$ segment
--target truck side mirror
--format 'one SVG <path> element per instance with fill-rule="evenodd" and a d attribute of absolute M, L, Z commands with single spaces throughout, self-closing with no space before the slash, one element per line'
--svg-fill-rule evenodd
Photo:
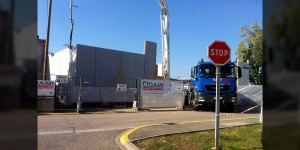
<path fill-rule="evenodd" d="M 238 67 L 238 73 L 237 78 L 241 78 L 242 76 L 242 74 L 241 67 Z"/>
<path fill-rule="evenodd" d="M 195 78 L 194 69 L 194 67 L 192 67 L 191 70 L 191 78 Z"/>

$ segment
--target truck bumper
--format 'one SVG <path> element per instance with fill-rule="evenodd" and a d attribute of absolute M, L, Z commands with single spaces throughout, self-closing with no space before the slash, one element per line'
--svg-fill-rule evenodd
<path fill-rule="evenodd" d="M 211 94 L 202 92 L 197 92 L 196 96 L 195 97 L 195 106 L 215 106 L 216 96 L 215 94 Z M 236 92 L 232 92 L 230 93 L 220 94 L 220 107 L 223 107 L 235 105 L 237 104 L 237 96 Z"/>

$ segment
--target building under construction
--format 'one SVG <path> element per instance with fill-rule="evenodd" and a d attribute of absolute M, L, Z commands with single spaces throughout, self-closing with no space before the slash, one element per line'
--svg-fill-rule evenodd
<path fill-rule="evenodd" d="M 140 54 L 109 49 L 89 46 L 78 44 L 71 49 L 68 48 L 50 55 L 49 57 L 51 80 L 55 80 L 57 75 L 64 75 L 68 76 L 68 83 L 58 85 L 55 96 L 62 97 L 61 102 L 66 103 L 75 103 L 79 95 L 79 91 L 82 90 L 82 103 L 123 102 L 132 102 L 136 100 L 137 84 L 137 79 L 153 79 L 157 76 L 156 65 L 156 43 L 147 41 L 145 41 L 144 48 L 144 54 Z M 117 84 L 127 84 L 127 91 L 117 91 Z"/>
<path fill-rule="evenodd" d="M 74 47 L 72 45 L 72 39 L 74 23 L 72 12 L 74 6 L 72 0 L 70 0 L 70 22 L 71 24 L 70 39 L 67 49 L 60 51 L 49 56 L 49 63 L 51 78 L 51 80 L 57 80 L 56 77 L 61 78 L 61 75 L 67 76 L 68 83 L 57 83 L 56 95 L 62 103 L 70 103 L 72 104 L 78 102 L 86 103 L 119 102 L 132 102 L 137 99 L 138 79 L 157 79 L 158 69 L 156 62 L 156 43 L 147 41 L 145 43 L 144 50 L 144 54 L 139 54 L 103 48 L 89 46 L 78 44 Z M 158 0 L 161 10 L 160 16 L 161 22 L 161 33 L 163 57 L 161 68 L 159 70 L 161 76 L 160 79 L 170 80 L 170 64 L 169 41 L 169 27 L 167 6 L 164 0 Z M 121 85 L 126 87 L 126 91 L 119 91 L 116 87 Z M 48 12 L 51 10 L 51 3 L 49 3 Z M 48 15 L 48 21 L 50 21 L 49 17 Z"/>

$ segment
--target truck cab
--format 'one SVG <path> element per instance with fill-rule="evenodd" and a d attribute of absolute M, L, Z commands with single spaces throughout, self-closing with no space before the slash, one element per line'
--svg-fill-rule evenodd
<path fill-rule="evenodd" d="M 192 80 L 191 81 L 190 96 L 189 100 L 191 105 L 193 109 L 197 111 L 201 108 L 214 108 L 216 99 L 216 77 L 215 73 L 217 68 L 210 62 L 206 62 L 200 61 L 197 65 L 191 68 L 191 76 Z M 225 108 L 229 111 L 236 111 L 237 99 L 237 87 L 236 80 L 241 77 L 241 68 L 235 66 L 234 62 L 228 61 L 225 65 L 220 67 L 221 72 L 220 79 L 220 107 Z"/>

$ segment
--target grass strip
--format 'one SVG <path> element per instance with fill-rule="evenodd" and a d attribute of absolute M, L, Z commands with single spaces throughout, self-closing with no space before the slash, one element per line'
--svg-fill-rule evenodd
<path fill-rule="evenodd" d="M 214 130 L 207 130 L 209 131 L 204 131 L 188 133 L 179 134 L 163 136 L 156 137 L 133 142 L 136 146 L 142 150 L 203 150 L 207 150 L 214 147 Z M 262 135 L 262 124 L 253 124 L 255 125 L 250 125 L 234 127 L 220 129 L 220 148 L 223 150 L 232 150 L 236 149 L 240 150 L 242 149 L 246 150 L 253 149 L 262 149 L 262 145 L 261 141 Z"/>

